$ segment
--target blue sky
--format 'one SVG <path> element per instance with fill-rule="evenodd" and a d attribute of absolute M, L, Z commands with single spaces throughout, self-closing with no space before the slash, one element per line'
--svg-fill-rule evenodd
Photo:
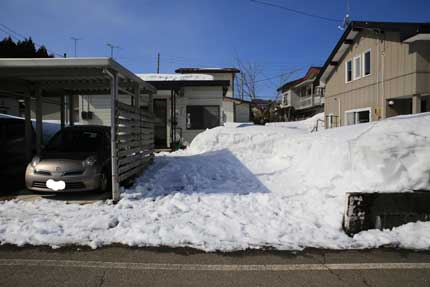
<path fill-rule="evenodd" d="M 291 13 L 281 9 L 265 6 L 246 0 L 139 0 L 125 1 L 103 0 L 75 0 L 71 1 L 53 0 L 0 0 L 0 23 L 6 25 L 21 34 L 30 36 L 38 43 L 45 44 L 47 48 L 59 54 L 66 53 L 73 57 L 73 41 L 69 38 L 73 36 L 83 38 L 78 44 L 78 56 L 87 57 L 111 55 L 106 43 L 110 42 L 121 47 L 115 54 L 116 59 L 134 72 L 149 73 L 156 71 L 156 53 L 161 52 L 161 73 L 173 73 L 177 67 L 218 67 L 235 66 L 237 58 L 258 65 L 261 71 L 259 79 L 270 78 L 289 71 L 299 69 L 290 79 L 302 76 L 310 65 L 322 65 L 342 33 L 334 23 Z M 430 0 L 351 0 L 351 14 L 353 20 L 430 22 Z M 281 0 L 266 0 L 273 3 L 323 16 L 342 19 L 345 13 L 345 0 L 309 0 L 305 1 Z M 273 98 L 276 94 L 276 89 L 281 83 L 280 77 L 258 83 L 258 95 L 262 98 Z M 0 36 L 7 36 L 4 32 L 0 30 Z"/>

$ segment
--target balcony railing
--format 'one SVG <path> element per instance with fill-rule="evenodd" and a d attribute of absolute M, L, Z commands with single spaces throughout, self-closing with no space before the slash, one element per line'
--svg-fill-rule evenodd
<path fill-rule="evenodd" d="M 324 97 L 318 96 L 315 95 L 315 96 L 298 97 L 294 103 L 293 105 L 295 108 L 296 109 L 303 109 L 308 108 L 314 106 L 320 105 L 324 103 Z"/>
<path fill-rule="evenodd" d="M 293 105 L 295 109 L 302 109 L 307 108 L 311 106 L 312 106 L 312 97 L 308 96 L 306 97 L 297 97 Z"/>

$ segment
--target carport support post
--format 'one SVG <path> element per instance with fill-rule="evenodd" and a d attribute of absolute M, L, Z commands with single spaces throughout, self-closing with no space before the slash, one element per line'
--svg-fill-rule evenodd
<path fill-rule="evenodd" d="M 69 95 L 69 108 L 68 106 L 69 110 L 69 124 L 70 126 L 74 126 L 74 95 Z"/>
<path fill-rule="evenodd" d="M 40 154 L 42 143 L 43 145 L 43 137 L 42 116 L 42 91 L 38 86 L 35 91 L 36 103 L 36 150 L 37 154 Z"/>
<path fill-rule="evenodd" d="M 32 131 L 31 114 L 31 93 L 26 95 L 24 99 L 25 109 L 25 133 L 26 153 L 26 158 L 28 162 L 32 159 L 33 153 L 32 155 L 33 149 Z"/>
<path fill-rule="evenodd" d="M 118 86 L 118 76 L 116 72 L 113 72 L 111 80 L 111 158 L 112 172 L 111 170 L 112 176 L 112 200 L 115 202 L 119 201 L 120 197 L 119 183 L 118 178 L 118 161 L 117 146 L 116 142 L 117 138 L 117 108 Z"/>
<path fill-rule="evenodd" d="M 60 118 L 61 128 L 62 130 L 65 126 L 65 97 L 66 96 L 62 95 L 60 97 Z"/>

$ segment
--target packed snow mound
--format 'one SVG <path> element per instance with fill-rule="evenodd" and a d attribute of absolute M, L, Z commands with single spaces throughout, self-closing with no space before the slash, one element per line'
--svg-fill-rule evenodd
<path fill-rule="evenodd" d="M 387 245 L 418 249 L 430 249 L 430 223 L 411 223 L 391 230 L 362 232 L 350 238 L 342 230 L 342 220 L 347 192 L 401 192 L 413 189 L 430 189 L 430 113 L 392 118 L 377 122 L 320 131 L 315 134 L 296 126 L 247 126 L 239 128 L 219 127 L 205 131 L 195 138 L 187 150 L 157 156 L 154 163 L 131 189 L 125 191 L 117 205 L 102 203 L 82 206 L 44 200 L 33 202 L 11 201 L 0 203 L 0 243 L 27 244 L 59 246 L 69 244 L 87 245 L 94 247 L 116 243 L 138 246 L 187 246 L 209 251 L 218 250 L 227 251 L 270 246 L 279 249 L 298 250 L 308 247 L 341 249 L 348 248 L 367 248 Z"/>
<path fill-rule="evenodd" d="M 322 130 L 324 127 L 325 117 L 324 113 L 319 113 L 310 118 L 306 119 L 307 120 L 288 122 L 280 122 L 266 123 L 266 126 L 273 127 L 280 127 L 293 128 L 302 129 L 309 132 Z"/>
<path fill-rule="evenodd" d="M 145 81 L 197 81 L 210 81 L 215 79 L 212 75 L 202 74 L 137 74 L 138 78 L 139 77 Z"/>

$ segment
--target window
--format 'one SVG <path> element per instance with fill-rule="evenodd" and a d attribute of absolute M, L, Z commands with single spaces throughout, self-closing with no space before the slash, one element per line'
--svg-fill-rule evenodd
<path fill-rule="evenodd" d="M 333 118 L 334 116 L 331 112 L 328 116 L 328 126 L 326 127 L 331 128 L 333 128 L 333 121 L 334 123 Z"/>
<path fill-rule="evenodd" d="M 348 60 L 350 61 L 347 61 L 346 66 L 346 82 L 351 82 L 352 80 L 352 60 Z"/>
<path fill-rule="evenodd" d="M 59 132 L 50 140 L 45 149 L 46 151 L 51 152 L 97 152 L 103 144 L 103 133 L 96 131 L 89 131 L 69 129 L 69 130 L 66 129 Z"/>
<path fill-rule="evenodd" d="M 354 58 L 354 75 L 353 79 L 355 80 L 361 78 L 362 73 L 361 72 L 361 56 L 358 56 Z"/>
<path fill-rule="evenodd" d="M 306 92 L 306 96 L 311 96 L 312 94 L 312 86 L 308 86 Z"/>
<path fill-rule="evenodd" d="M 366 123 L 371 121 L 371 110 L 370 108 L 366 108 L 364 109 L 355 110 L 347 111 L 345 112 L 346 120 L 346 124 L 349 125 L 357 124 L 362 123 Z"/>
<path fill-rule="evenodd" d="M 371 71 L 371 51 L 369 50 L 364 53 L 363 54 L 363 76 L 367 76 L 370 75 Z"/>
<path fill-rule="evenodd" d="M 187 106 L 187 114 L 186 123 L 187 129 L 193 129 L 191 130 L 200 129 L 205 129 L 214 127 L 219 126 L 220 120 L 220 113 L 219 106 Z"/>

